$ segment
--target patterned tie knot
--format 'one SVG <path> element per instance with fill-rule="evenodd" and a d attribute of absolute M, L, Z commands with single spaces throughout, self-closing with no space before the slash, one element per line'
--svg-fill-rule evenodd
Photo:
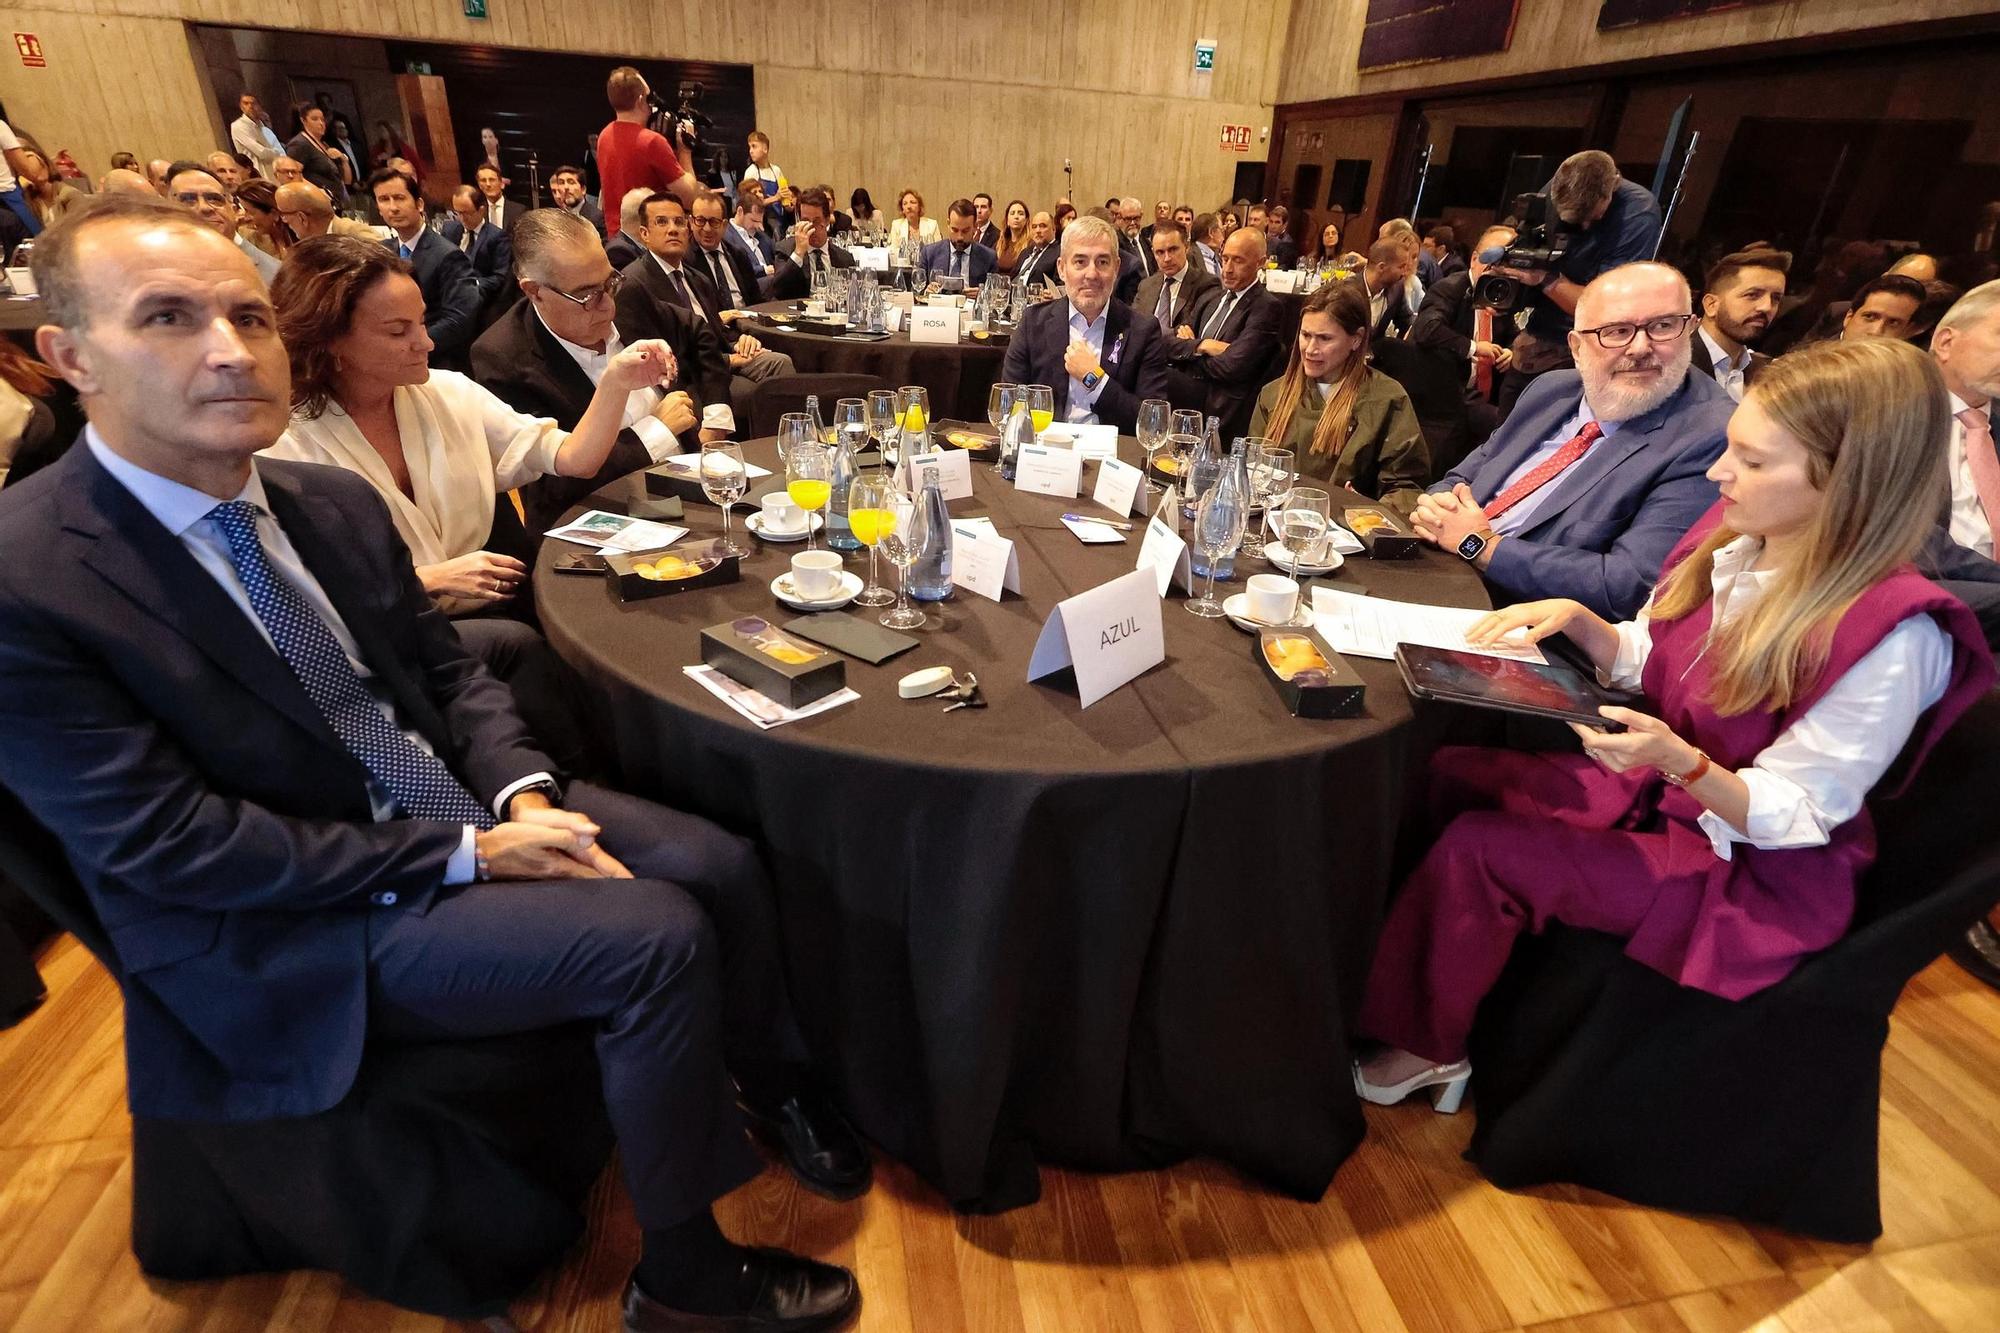
<path fill-rule="evenodd" d="M 1968 407 L 1955 414 L 1957 419 L 1969 434 L 1977 436 L 1991 436 L 1991 428 L 1986 409 L 1972 407 Z"/>
<path fill-rule="evenodd" d="M 244 543 L 254 544 L 258 541 L 256 525 L 260 510 L 250 501 L 239 499 L 219 504 L 206 516 L 215 522 L 235 552 L 240 552 Z"/>
<path fill-rule="evenodd" d="M 1586 449 L 1603 435 L 1602 425 L 1594 420 L 1584 424 L 1576 438 L 1582 448 Z"/>

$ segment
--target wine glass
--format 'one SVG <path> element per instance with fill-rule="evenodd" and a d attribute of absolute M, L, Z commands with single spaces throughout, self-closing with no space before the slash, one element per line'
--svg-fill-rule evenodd
<path fill-rule="evenodd" d="M 1307 566 L 1316 566 L 1324 560 L 1326 544 L 1330 536 L 1331 499 L 1327 490 L 1317 488 L 1293 486 L 1283 502 L 1278 528 L 1281 543 L 1290 556 L 1290 572 L 1295 580 L 1301 580 L 1301 602 L 1310 610 L 1310 583 L 1302 578 L 1301 570 Z"/>
<path fill-rule="evenodd" d="M 802 412 L 782 414 L 775 442 L 781 467 L 788 465 L 791 450 L 794 446 L 815 442 L 816 433 L 809 415 Z"/>
<path fill-rule="evenodd" d="M 1011 383 L 1000 382 L 990 387 L 987 408 L 987 419 L 997 433 L 1002 429 L 1008 416 L 1012 409 L 1019 386 Z"/>
<path fill-rule="evenodd" d="M 898 405 L 896 392 L 889 390 L 871 390 L 867 396 L 867 413 L 870 432 L 879 451 L 886 451 L 894 443 L 898 426 Z"/>
<path fill-rule="evenodd" d="M 928 293 L 929 271 L 920 263 L 911 267 L 911 290 L 914 297 L 920 297 Z"/>
<path fill-rule="evenodd" d="M 928 619 L 925 612 L 909 603 L 907 582 L 909 571 L 917 559 L 917 548 L 897 529 L 903 526 L 914 509 L 914 502 L 902 489 L 892 487 L 888 495 L 888 507 L 894 518 L 878 535 L 879 548 L 898 570 L 899 584 L 895 608 L 879 617 L 882 625 L 897 629 L 914 629 L 923 627 Z"/>
<path fill-rule="evenodd" d="M 869 430 L 867 402 L 860 398 L 841 398 L 836 401 L 833 413 L 834 443 L 847 445 L 850 452 L 858 451 L 865 446 Z"/>
<path fill-rule="evenodd" d="M 1233 488 L 1216 484 L 1204 493 L 1197 509 L 1193 535 L 1195 545 L 1208 565 L 1208 580 L 1204 594 L 1183 604 L 1188 612 L 1203 618 L 1215 618 L 1223 615 L 1222 607 L 1214 595 L 1218 564 L 1236 551 L 1244 536 L 1247 520 L 1247 498 Z"/>
<path fill-rule="evenodd" d="M 870 550 L 868 585 L 854 599 L 856 604 L 870 607 L 888 605 L 897 599 L 878 583 L 878 542 L 892 533 L 897 517 L 892 502 L 895 487 L 887 472 L 878 471 L 858 475 L 850 486 L 849 521 L 855 537 Z"/>
<path fill-rule="evenodd" d="M 831 491 L 832 460 L 829 452 L 823 444 L 812 439 L 810 421 L 808 417 L 806 438 L 794 442 L 786 460 L 787 493 L 793 501 L 806 511 L 806 550 L 815 549 L 813 534 L 813 515 L 827 506 Z"/>
<path fill-rule="evenodd" d="M 1156 499 L 1165 489 L 1152 478 L 1152 468 L 1154 455 L 1171 433 L 1172 408 L 1168 399 L 1144 399 L 1138 410 L 1136 424 L 1136 436 L 1146 456 L 1147 471 L 1146 484 L 1146 499 Z"/>
<path fill-rule="evenodd" d="M 1201 411 L 1181 409 L 1173 411 L 1171 432 L 1180 435 L 1192 435 L 1198 439 L 1204 432 L 1205 421 Z"/>
<path fill-rule="evenodd" d="M 734 441 L 703 442 L 699 461 L 702 490 L 707 498 L 721 507 L 723 514 L 723 534 L 719 548 L 723 554 L 741 557 L 751 554 L 750 549 L 734 540 L 730 531 L 731 509 L 746 494 L 748 479 L 740 448 Z"/>
<path fill-rule="evenodd" d="M 1259 437 L 1245 437 L 1245 453 L 1253 510 L 1258 516 L 1257 522 L 1251 525 L 1249 531 L 1255 532 L 1255 538 L 1247 534 L 1242 553 L 1245 557 L 1263 555 L 1262 526 L 1273 503 L 1288 490 L 1293 479 L 1294 453 L 1289 450 L 1277 448 L 1271 440 Z"/>
<path fill-rule="evenodd" d="M 1022 389 L 1026 396 L 1032 424 L 1037 436 L 1054 422 L 1054 399 L 1052 387 L 1044 385 L 1025 385 Z"/>
<path fill-rule="evenodd" d="M 926 387 L 906 384 L 897 390 L 897 417 L 900 434 L 898 461 L 900 465 L 910 453 L 922 451 L 927 440 L 927 433 L 931 420 L 931 406 Z"/>

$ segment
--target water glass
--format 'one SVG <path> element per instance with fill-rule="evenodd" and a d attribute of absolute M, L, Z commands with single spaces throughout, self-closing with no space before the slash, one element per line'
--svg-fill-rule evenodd
<path fill-rule="evenodd" d="M 701 485 L 705 496 L 723 510 L 723 533 L 719 549 L 725 554 L 741 557 L 751 554 L 751 549 L 733 539 L 730 529 L 731 511 L 747 492 L 748 476 L 739 446 L 734 442 L 727 440 L 702 443 L 699 464 Z"/>
<path fill-rule="evenodd" d="M 858 398 L 842 398 L 837 400 L 834 407 L 832 423 L 836 444 L 845 444 L 851 451 L 858 451 L 865 447 L 869 433 L 868 406 L 865 400 Z"/>
<path fill-rule="evenodd" d="M 889 390 L 871 390 L 867 397 L 867 416 L 870 432 L 879 450 L 886 450 L 893 446 L 897 437 L 898 404 L 896 392 Z"/>
<path fill-rule="evenodd" d="M 1247 499 L 1232 486 L 1216 484 L 1204 493 L 1197 509 L 1192 542 L 1207 563 L 1208 579 L 1203 595 L 1184 604 L 1187 612 L 1203 618 L 1216 618 L 1223 615 L 1221 604 L 1214 596 L 1217 568 L 1221 561 L 1233 555 L 1242 541 L 1247 527 Z"/>
<path fill-rule="evenodd" d="M 1282 546 L 1290 557 L 1290 569 L 1296 579 L 1302 567 L 1319 565 L 1324 562 L 1330 535 L 1331 498 L 1328 491 L 1320 488 L 1293 486 L 1282 503 L 1277 528 Z M 1305 589 L 1306 605 L 1310 606 L 1309 589 Z"/>
<path fill-rule="evenodd" d="M 1241 553 L 1247 557 L 1264 554 L 1264 543 L 1261 538 L 1263 519 L 1289 490 L 1295 478 L 1293 451 L 1279 448 L 1267 439 L 1252 437 L 1246 440 L 1246 456 L 1253 508 L 1260 515 L 1257 538 L 1247 539 Z"/>
<path fill-rule="evenodd" d="M 1142 401 L 1137 414 L 1135 433 L 1142 448 L 1145 452 L 1147 465 L 1146 496 L 1148 500 L 1156 499 L 1164 489 L 1151 476 L 1154 455 L 1171 434 L 1172 408 L 1169 400 L 1155 398 Z"/>

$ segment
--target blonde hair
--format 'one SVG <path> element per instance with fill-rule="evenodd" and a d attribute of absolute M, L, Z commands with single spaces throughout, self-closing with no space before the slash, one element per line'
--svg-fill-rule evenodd
<path fill-rule="evenodd" d="M 1745 396 L 1808 452 L 1808 476 L 1822 499 L 1791 563 L 1777 572 L 1771 587 L 1748 613 L 1712 631 L 1709 655 L 1715 671 L 1709 701 L 1723 717 L 1786 708 L 1812 688 L 1824 668 L 1839 621 L 1860 596 L 1911 560 L 1937 520 L 1939 497 L 1948 490 L 1946 468 L 1951 418 L 1944 380 L 1932 359 L 1900 339 L 1868 339 L 1817 343 L 1774 361 Z M 1711 600 L 1714 553 L 1740 535 L 1722 524 L 1665 576 L 1655 595 L 1651 616 L 1666 621 L 1686 615 Z"/>
<path fill-rule="evenodd" d="M 1350 435 L 1354 408 L 1364 383 L 1373 372 L 1368 364 L 1371 339 L 1371 307 L 1364 289 L 1355 281 L 1324 284 L 1309 296 L 1301 312 L 1301 327 L 1305 317 L 1321 313 L 1358 339 L 1325 403 L 1308 452 L 1314 457 L 1339 456 Z M 1266 424 L 1266 436 L 1282 441 L 1296 412 L 1308 393 L 1317 393 L 1303 367 L 1300 341 L 1295 338 L 1279 392 Z"/>

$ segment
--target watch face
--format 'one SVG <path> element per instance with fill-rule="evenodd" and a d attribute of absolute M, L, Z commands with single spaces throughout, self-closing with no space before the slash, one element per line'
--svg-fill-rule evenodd
<path fill-rule="evenodd" d="M 1472 533 L 1463 538 L 1456 548 L 1461 557 L 1468 560 L 1476 558 L 1483 550 L 1486 544 L 1486 539 L 1477 533 Z"/>

